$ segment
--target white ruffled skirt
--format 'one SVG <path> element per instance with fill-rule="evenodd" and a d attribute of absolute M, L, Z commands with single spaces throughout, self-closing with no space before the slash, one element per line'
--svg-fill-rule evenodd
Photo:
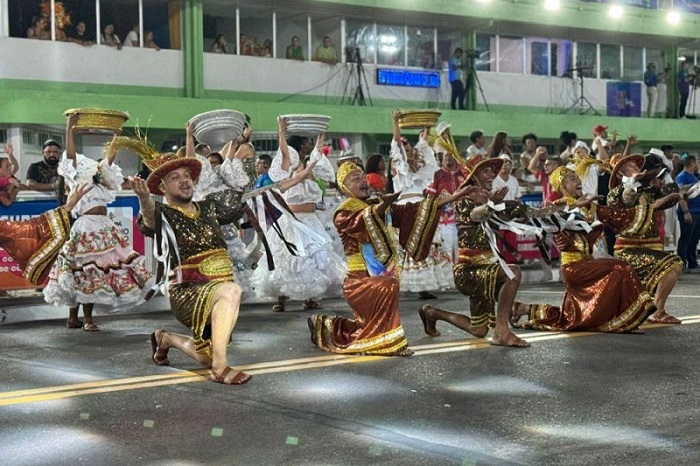
<path fill-rule="evenodd" d="M 257 297 L 261 299 L 277 298 L 279 296 L 287 296 L 295 301 L 326 296 L 339 296 L 342 292 L 341 288 L 347 269 L 346 260 L 333 251 L 332 242 L 324 227 L 314 213 L 295 213 L 298 222 L 286 213 L 278 221 L 286 240 L 296 246 L 296 255 L 292 255 L 276 232 L 269 228 L 266 235 L 274 261 L 274 270 L 270 271 L 265 256 L 261 258 L 252 276 L 251 283 Z"/>
<path fill-rule="evenodd" d="M 83 303 L 91 303 L 115 309 L 134 306 L 143 302 L 154 283 L 154 279 L 146 268 L 145 258 L 133 250 L 126 237 L 108 216 L 100 215 L 85 215 L 78 218 L 71 228 L 70 237 L 64 245 L 50 271 L 48 284 L 43 291 L 46 302 L 58 305 L 73 307 Z"/>
<path fill-rule="evenodd" d="M 402 267 L 400 277 L 400 290 L 406 292 L 439 291 L 454 288 L 454 274 L 453 270 L 454 266 L 452 260 L 442 246 L 442 238 L 440 233 L 440 229 L 437 229 L 432 243 L 428 257 L 423 261 L 417 262 L 406 256 L 403 250 L 400 250 L 400 255 Z"/>

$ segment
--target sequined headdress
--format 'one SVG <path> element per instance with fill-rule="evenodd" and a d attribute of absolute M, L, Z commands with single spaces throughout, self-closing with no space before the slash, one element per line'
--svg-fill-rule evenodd
<path fill-rule="evenodd" d="M 446 152 L 454 157 L 458 164 L 465 165 L 466 161 L 461 155 L 459 150 L 456 145 L 449 129 L 449 125 L 441 122 L 437 129 L 437 136 L 434 141 L 434 146 L 438 146 Z"/>
<path fill-rule="evenodd" d="M 561 193 L 560 189 L 562 185 L 563 180 L 567 175 L 571 173 L 575 173 L 574 171 L 564 166 L 560 166 L 551 172 L 549 176 L 549 181 L 552 187 Z"/>
<path fill-rule="evenodd" d="M 343 162 L 340 166 L 337 172 L 336 176 L 337 184 L 341 190 L 345 189 L 345 180 L 349 174 L 357 170 L 362 170 L 359 166 L 354 163 L 350 162 Z"/>
<path fill-rule="evenodd" d="M 148 169 L 150 173 L 146 181 L 150 192 L 156 195 L 163 195 L 160 186 L 163 177 L 175 169 L 182 167 L 187 167 L 190 171 L 191 178 L 196 182 L 202 170 L 202 165 L 196 158 L 192 158 L 180 156 L 174 153 L 161 153 L 148 141 L 147 137 L 138 131 L 136 137 L 119 136 L 114 138 L 112 145 L 116 150 L 123 149 L 127 149 L 137 154 Z"/>

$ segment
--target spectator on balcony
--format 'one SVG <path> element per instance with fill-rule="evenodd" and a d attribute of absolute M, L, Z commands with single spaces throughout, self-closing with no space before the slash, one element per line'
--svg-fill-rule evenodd
<path fill-rule="evenodd" d="M 272 58 L 273 56 L 273 44 L 272 40 L 268 38 L 269 39 L 265 39 L 259 51 L 259 55 L 268 58 Z"/>
<path fill-rule="evenodd" d="M 293 36 L 291 40 L 291 45 L 287 46 L 286 53 L 286 58 L 295 60 L 304 61 L 303 49 L 300 43 L 298 36 Z"/>
<path fill-rule="evenodd" d="M 89 46 L 94 44 L 93 38 L 88 35 L 86 31 L 86 23 L 83 21 L 79 21 L 74 29 L 68 36 L 68 41 L 81 45 L 85 46 Z"/>
<path fill-rule="evenodd" d="M 328 36 L 324 36 L 322 44 L 317 47 L 314 56 L 314 61 L 319 61 L 331 65 L 335 65 L 337 62 L 337 56 L 335 48 L 331 45 L 331 38 Z"/>
<path fill-rule="evenodd" d="M 51 139 L 45 142 L 42 146 L 42 152 L 43 160 L 30 165 L 27 172 L 27 180 L 26 184 L 28 189 L 36 191 L 54 191 L 57 185 L 58 175 L 57 171 L 61 153 L 61 147 L 55 140 Z"/>
<path fill-rule="evenodd" d="M 240 34 L 240 55 L 254 56 L 254 52 L 253 41 L 244 34 Z"/>
<path fill-rule="evenodd" d="M 46 40 L 51 40 L 51 34 L 49 30 L 47 21 L 45 17 L 41 16 L 35 16 L 31 27 L 27 29 L 27 38 L 31 39 Z"/>
<path fill-rule="evenodd" d="M 116 47 L 119 51 L 122 47 L 122 44 L 118 36 L 114 32 L 114 27 L 112 23 L 107 23 L 103 29 L 102 40 L 102 44 L 106 45 L 110 47 Z"/>
<path fill-rule="evenodd" d="M 125 47 L 139 47 L 139 23 L 135 23 L 133 27 L 129 32 L 124 40 L 123 45 Z"/>
<path fill-rule="evenodd" d="M 230 54 L 227 41 L 224 34 L 218 34 L 215 40 L 211 46 L 210 51 L 211 53 Z"/>
<path fill-rule="evenodd" d="M 149 30 L 145 32 L 144 37 L 144 48 L 148 48 L 153 49 L 159 52 L 161 48 L 155 43 L 153 36 L 153 32 Z"/>

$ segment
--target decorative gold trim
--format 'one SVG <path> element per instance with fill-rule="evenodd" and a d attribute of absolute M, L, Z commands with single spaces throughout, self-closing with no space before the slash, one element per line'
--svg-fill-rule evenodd
<path fill-rule="evenodd" d="M 405 248 L 407 255 L 417 261 L 417 257 L 424 248 L 426 241 L 432 241 L 432 236 L 429 237 L 428 232 L 431 223 L 434 219 L 438 212 L 437 201 L 435 197 L 430 196 L 420 203 L 420 207 L 417 214 L 410 236 Z"/>
<path fill-rule="evenodd" d="M 45 274 L 45 270 L 52 265 L 58 253 L 67 239 L 70 231 L 70 221 L 68 212 L 63 208 L 59 208 L 44 213 L 52 237 L 37 251 L 33 254 L 27 263 L 24 272 L 24 276 L 32 283 L 38 285 L 41 279 Z"/>
<path fill-rule="evenodd" d="M 349 272 L 358 272 L 367 271 L 367 269 L 364 258 L 362 253 L 356 253 L 348 256 L 347 255 L 348 269 Z"/>
<path fill-rule="evenodd" d="M 595 330 L 605 332 L 623 332 L 631 330 L 638 327 L 647 317 L 652 306 L 654 306 L 652 297 L 648 292 L 644 291 L 637 298 L 625 311 L 614 319 L 599 327 Z M 643 309 L 647 312 L 642 312 Z"/>
<path fill-rule="evenodd" d="M 573 252 L 561 251 L 561 265 L 567 265 L 590 257 L 589 255 L 583 252 L 577 251 L 578 252 Z"/>

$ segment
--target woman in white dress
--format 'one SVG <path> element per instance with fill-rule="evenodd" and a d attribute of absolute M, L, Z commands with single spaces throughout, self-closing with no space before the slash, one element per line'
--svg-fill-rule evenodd
<path fill-rule="evenodd" d="M 145 258 L 134 250 L 121 230 L 108 215 L 107 205 L 115 199 L 113 191 L 121 189 L 123 178 L 121 170 L 113 161 L 117 151 L 111 143 L 107 148 L 105 157 L 100 163 L 75 151 L 74 130 L 78 115 L 74 113 L 68 117 L 66 136 L 66 148 L 58 168 L 59 175 L 63 176 L 67 187 L 72 190 L 86 184 L 94 184 L 93 188 L 82 197 L 71 211 L 72 216 L 77 218 L 71 228 L 70 235 L 60 252 L 49 274 L 49 282 L 43 291 L 46 302 L 69 307 L 68 327 L 92 332 L 100 330 L 93 321 L 92 312 L 95 304 L 105 305 L 114 308 L 132 307 L 142 302 L 150 291 L 154 281 L 146 267 Z M 81 304 L 83 311 L 83 321 L 78 320 L 78 311 Z"/>
<path fill-rule="evenodd" d="M 424 192 L 433 181 L 435 172 L 440 168 L 434 152 L 427 140 L 429 127 L 422 132 L 418 143 L 413 147 L 408 143 L 407 139 L 401 136 L 399 125 L 399 113 L 393 112 L 393 137 L 390 153 L 394 192 L 402 192 L 397 203 L 402 204 L 420 201 L 424 196 Z M 423 261 L 416 263 L 409 257 L 403 258 L 400 280 L 401 291 L 418 292 L 421 299 L 432 299 L 437 298 L 428 291 L 446 289 L 454 286 L 453 273 L 453 265 L 450 259 L 444 252 L 441 246 L 442 242 L 438 230 L 435 235 L 429 256 Z"/>
<path fill-rule="evenodd" d="M 339 295 L 346 270 L 345 260 L 333 250 L 331 239 L 316 214 L 316 204 L 322 201 L 322 190 L 317 179 L 327 183 L 334 180 L 335 174 L 330 161 L 321 153 L 324 134 L 318 135 L 316 147 L 309 137 L 291 136 L 288 143 L 286 132 L 287 119 L 279 118 L 279 147 L 268 173 L 275 183 L 289 178 L 295 171 L 303 169 L 307 163 L 315 162 L 311 177 L 285 191 L 282 195 L 293 216 L 278 204 L 281 215 L 277 220 L 278 233 L 269 228 L 266 234 L 275 263 L 275 270 L 269 270 L 265 261 L 261 260 L 253 274 L 253 286 L 259 298 L 277 297 L 277 301 L 272 310 L 279 313 L 285 310 L 285 301 L 289 299 L 302 300 L 304 309 L 320 309 L 323 305 L 316 299 L 326 294 Z M 284 241 L 278 234 L 284 234 Z M 268 198 L 270 203 L 275 200 Z"/>

